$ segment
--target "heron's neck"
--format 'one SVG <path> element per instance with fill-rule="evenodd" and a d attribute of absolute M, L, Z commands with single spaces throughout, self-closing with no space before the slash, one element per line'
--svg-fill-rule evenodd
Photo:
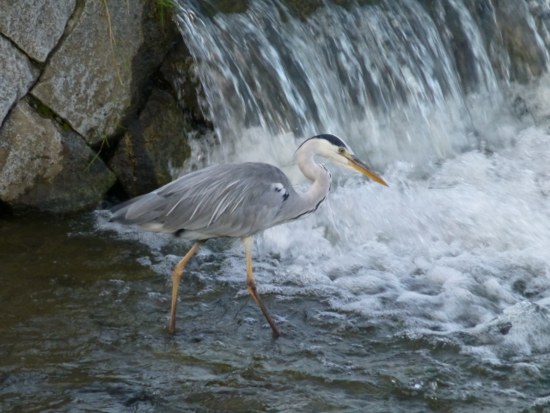
<path fill-rule="evenodd" d="M 307 192 L 299 195 L 302 199 L 302 204 L 305 211 L 314 211 L 319 207 L 320 203 L 324 201 L 329 192 L 331 184 L 331 176 L 327 169 L 323 165 L 317 164 L 314 160 L 315 152 L 310 150 L 298 151 L 297 158 L 297 163 L 302 173 L 308 178 L 314 182 Z"/>

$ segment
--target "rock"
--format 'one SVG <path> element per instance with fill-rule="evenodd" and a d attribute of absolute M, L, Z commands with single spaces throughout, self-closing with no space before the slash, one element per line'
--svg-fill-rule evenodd
<path fill-rule="evenodd" d="M 118 145 L 115 154 L 109 162 L 111 168 L 115 173 L 124 190 L 131 196 L 136 196 L 153 190 L 169 182 L 177 177 L 185 161 L 190 155 L 190 148 L 187 142 L 187 135 L 191 132 L 191 128 L 177 104 L 176 100 L 167 92 L 154 88 L 145 108 L 133 123 Z"/>
<path fill-rule="evenodd" d="M 74 11 L 76 0 L 23 0 L 9 1 L 0 1 L 0 32 L 10 39 L 31 58 L 43 63 L 62 35 L 68 20 Z"/>
<path fill-rule="evenodd" d="M 35 82 L 39 75 L 39 71 L 32 65 L 31 61 L 7 40 L 0 34 L 0 127 L 4 119 L 11 108 L 19 99 L 25 95 Z"/>
<path fill-rule="evenodd" d="M 202 85 L 196 75 L 194 67 L 195 63 L 191 55 L 184 42 L 180 39 L 167 56 L 160 69 L 163 79 L 169 84 L 175 95 L 181 108 L 185 111 L 190 122 L 196 127 L 201 129 L 206 128 L 209 130 L 213 129 L 211 122 L 205 118 L 199 102 L 206 99 Z"/>
<path fill-rule="evenodd" d="M 528 5 L 530 11 L 537 25 L 538 31 L 541 37 L 544 41 L 548 50 L 550 47 L 550 3 L 546 0 L 531 0 Z"/>
<path fill-rule="evenodd" d="M 180 175 L 207 167 L 207 161 L 212 150 L 216 146 L 220 144 L 212 122 L 203 111 L 201 103 L 207 101 L 203 86 L 196 73 L 195 62 L 181 36 L 166 57 L 160 69 L 161 84 L 165 89 L 169 89 L 176 98 L 178 105 L 184 114 L 185 119 L 192 128 L 192 132 L 188 134 L 187 142 L 191 149 L 191 156 L 180 170 Z"/>
<path fill-rule="evenodd" d="M 432 17 L 437 25 L 441 37 L 448 45 L 453 54 L 457 72 L 460 77 L 461 83 L 466 93 L 476 92 L 483 89 L 486 80 L 480 70 L 480 61 L 484 56 L 480 56 L 475 44 L 472 44 L 472 36 L 469 30 L 471 23 L 469 14 L 464 12 L 464 8 L 461 4 L 457 6 L 454 2 L 444 0 L 437 3 Z"/>
<path fill-rule="evenodd" d="M 475 23 L 479 31 L 484 47 L 485 52 L 487 55 L 497 79 L 507 81 L 509 80 L 509 75 L 510 59 L 506 51 L 501 31 L 498 25 L 495 8 L 491 0 L 466 0 L 465 5 L 468 9 L 472 19 Z M 467 65 L 467 62 L 462 61 L 456 63 L 459 65 Z"/>
<path fill-rule="evenodd" d="M 548 55 L 545 43 L 537 31 L 537 27 L 533 17 L 530 13 L 526 2 L 519 2 L 515 0 L 502 0 L 495 3 L 496 16 L 505 46 L 510 57 L 510 80 L 525 83 L 537 78 L 548 71 Z"/>
<path fill-rule="evenodd" d="M 66 130 L 52 119 L 41 117 L 24 98 L 17 105 L 10 114 L 0 132 L 0 200 L 16 212 L 28 210 L 39 210 L 55 212 L 70 212 L 92 207 L 98 204 L 116 179 L 106 166 L 84 142 L 82 138 L 70 130 Z"/>
<path fill-rule="evenodd" d="M 122 124 L 126 115 L 136 110 L 147 78 L 160 64 L 170 45 L 171 37 L 164 35 L 157 21 L 155 2 L 144 0 L 127 1 L 123 0 L 111 0 L 106 2 L 99 1 L 86 1 L 78 22 L 51 59 L 36 87 L 32 90 L 32 94 L 66 121 L 91 144 L 96 144 L 106 137 L 122 132 Z"/>

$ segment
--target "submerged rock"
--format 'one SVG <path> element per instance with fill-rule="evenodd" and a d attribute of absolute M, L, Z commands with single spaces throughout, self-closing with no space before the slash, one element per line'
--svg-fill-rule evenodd
<path fill-rule="evenodd" d="M 544 305 L 527 301 L 521 301 L 516 304 L 506 308 L 500 316 L 495 319 L 481 324 L 470 330 L 457 333 L 456 337 L 468 346 L 485 347 L 500 358 L 509 358 L 547 352 L 550 346 L 547 339 L 550 332 L 550 310 Z"/>
<path fill-rule="evenodd" d="M 68 128 L 64 128 L 52 119 L 41 117 L 29 104 L 26 100 L 21 100 L 10 114 L 0 132 L 0 200 L 14 211 L 37 210 L 56 212 L 67 212 L 80 210 L 96 206 L 115 181 L 115 177 L 106 166 L 85 143 L 80 136 Z"/>

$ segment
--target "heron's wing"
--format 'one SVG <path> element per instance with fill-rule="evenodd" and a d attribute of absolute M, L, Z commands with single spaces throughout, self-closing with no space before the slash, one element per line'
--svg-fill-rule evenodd
<path fill-rule="evenodd" d="M 161 232 L 175 232 L 179 230 L 198 232 L 207 237 L 232 236 L 233 237 L 251 235 L 276 224 L 277 216 L 286 200 L 293 191 L 292 187 L 287 177 L 277 167 L 260 163 L 246 163 L 234 165 L 220 165 L 200 170 L 180 178 L 157 190 L 114 208 L 113 220 L 126 224 L 136 224 L 146 229 Z"/>

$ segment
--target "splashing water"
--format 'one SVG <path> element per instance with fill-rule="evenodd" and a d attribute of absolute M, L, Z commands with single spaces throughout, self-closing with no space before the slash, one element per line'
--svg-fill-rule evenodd
<path fill-rule="evenodd" d="M 282 301 L 302 295 L 330 302 L 330 311 L 317 314 L 319 318 L 357 315 L 395 335 L 414 334 L 442 337 L 460 343 L 461 350 L 497 364 L 506 359 L 550 351 L 550 211 L 547 204 L 550 193 L 550 140 L 543 128 L 531 126 L 512 116 L 482 40 L 482 34 L 464 4 L 450 1 L 469 40 L 475 63 L 476 90 L 468 95 L 435 22 L 418 2 L 405 0 L 360 8 L 322 7 L 301 21 L 283 3 L 254 1 L 244 13 L 206 15 L 200 3 L 182 4 L 178 19 L 184 37 L 197 61 L 196 71 L 205 88 L 204 108 L 214 122 L 222 146 L 209 154 L 211 162 L 265 161 L 281 166 L 296 183 L 306 183 L 292 163 L 293 152 L 302 139 L 320 132 L 333 132 L 345 138 L 359 155 L 383 170 L 389 189 L 366 181 L 363 177 L 336 174 L 332 193 L 323 209 L 307 220 L 270 229 L 257 239 L 256 271 L 260 294 L 274 293 Z M 237 244 L 226 253 L 218 279 L 243 284 L 244 263 L 242 248 Z M 168 265 L 152 266 L 165 275 L 177 258 L 171 257 Z"/>
<path fill-rule="evenodd" d="M 420 164 L 436 159 L 443 159 L 465 150 L 500 147 L 510 143 L 518 129 L 518 121 L 510 116 L 510 110 L 499 84 L 510 82 L 510 57 L 503 45 L 487 47 L 485 43 L 487 27 L 477 25 L 466 5 L 460 0 L 447 2 L 447 14 L 438 8 L 431 15 L 425 6 L 414 0 L 395 1 L 380 1 L 368 6 L 343 8 L 329 3 L 304 17 L 292 7 L 292 2 L 257 1 L 249 3 L 244 12 L 225 14 L 205 11 L 207 2 L 182 2 L 177 19 L 183 36 L 197 63 L 195 70 L 205 90 L 204 110 L 213 121 L 223 148 L 210 156 L 212 162 L 230 162 L 246 160 L 247 149 L 254 145 L 256 156 L 270 156 L 286 146 L 295 148 L 297 142 L 321 132 L 329 132 L 344 137 L 360 155 L 368 157 L 372 164 L 381 168 L 397 160 Z M 458 72 L 457 67 L 464 66 L 449 44 L 457 34 L 451 31 L 457 29 L 464 38 L 463 53 L 467 53 L 469 73 Z M 545 70 L 548 58 L 542 39 L 535 30 L 535 43 L 540 48 L 541 70 Z M 498 68 L 504 77 L 500 83 L 496 76 L 491 53 L 498 55 Z M 529 25 L 534 25 L 532 15 L 523 16 Z M 446 24 L 446 19 L 453 19 L 454 29 Z M 495 9 L 487 19 L 496 20 Z"/>
<path fill-rule="evenodd" d="M 210 240 L 189 263 L 180 287 L 177 335 L 168 335 L 171 271 L 191 243 L 110 223 L 107 210 L 76 217 L 28 217 L 0 222 L 0 411 L 82 412 L 86 411 L 379 412 L 443 411 L 447 412 L 544 411 L 550 406 L 550 273 L 550 194 L 549 79 L 543 76 L 526 86 L 514 82 L 547 72 L 547 1 L 385 0 L 263 1 L 181 0 L 180 29 L 196 60 L 196 73 L 204 87 L 203 110 L 213 121 L 220 144 L 211 148 L 196 140 L 192 149 L 208 155 L 209 162 L 265 161 L 278 165 L 304 190 L 308 185 L 293 163 L 293 152 L 303 139 L 321 132 L 339 133 L 359 155 L 379 170 L 390 186 L 386 188 L 359 176 L 333 172 L 332 193 L 321 209 L 306 220 L 274 228 L 255 238 L 254 261 L 256 284 L 284 336 L 271 342 L 269 326 L 246 290 L 244 250 L 239 240 Z M 521 30 L 511 31 L 504 18 L 511 18 Z M 520 46 L 515 55 L 505 46 Z"/>
<path fill-rule="evenodd" d="M 392 322 L 398 331 L 404 328 L 434 334 L 452 334 L 458 331 L 476 335 L 493 325 L 496 319 L 513 317 L 530 319 L 529 323 L 513 322 L 510 330 L 488 343 L 481 339 L 475 342 L 483 348 L 483 357 L 516 356 L 549 350 L 550 319 L 546 311 L 532 319 L 526 315 L 550 303 L 550 258 L 547 252 L 550 245 L 550 212 L 548 208 L 549 182 L 546 167 L 550 161 L 549 137 L 539 129 L 533 128 L 520 133 L 516 146 L 491 155 L 474 152 L 467 153 L 433 168 L 425 179 L 418 179 L 413 166 L 403 163 L 394 164 L 385 175 L 391 189 L 361 183 L 356 179 L 345 181 L 330 198 L 327 208 L 309 221 L 266 230 L 263 242 L 264 251 L 270 254 L 280 254 L 283 264 L 270 281 L 274 283 L 290 282 L 297 286 L 285 289 L 284 294 L 303 294 L 304 287 L 329 298 L 335 311 L 360 313 L 377 323 L 388 323 L 388 317 L 393 314 L 398 320 Z"/>

